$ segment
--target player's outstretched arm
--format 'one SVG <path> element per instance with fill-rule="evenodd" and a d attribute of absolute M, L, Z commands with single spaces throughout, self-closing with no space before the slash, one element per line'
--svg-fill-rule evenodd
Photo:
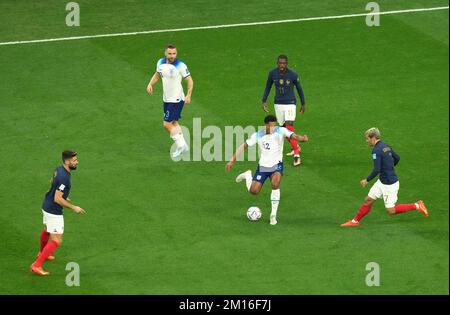
<path fill-rule="evenodd" d="M 241 144 L 233 155 L 228 163 L 227 163 L 225 167 L 226 171 L 230 171 L 232 166 L 236 160 L 238 156 L 239 156 L 248 148 L 248 144 L 244 142 L 245 143 Z"/>
<path fill-rule="evenodd" d="M 159 80 L 160 76 L 161 75 L 157 72 L 155 72 L 150 80 L 149 84 L 147 86 L 147 90 L 148 94 L 152 95 L 153 93 L 153 85 Z"/>
<path fill-rule="evenodd" d="M 69 202 L 63 198 L 63 192 L 58 190 L 56 190 L 54 198 L 54 201 L 58 204 L 64 207 L 71 209 L 76 213 L 80 214 L 84 214 L 85 212 L 85 210 L 78 206 L 73 205 Z"/>
<path fill-rule="evenodd" d="M 190 104 L 191 102 L 191 98 L 194 84 L 193 80 L 191 76 L 189 76 L 186 78 L 185 79 L 187 83 L 187 92 L 185 98 L 185 104 Z"/>
<path fill-rule="evenodd" d="M 294 133 L 291 136 L 291 138 L 300 142 L 308 142 L 309 140 L 308 136 L 306 134 L 302 136 L 303 135 L 298 135 Z"/>

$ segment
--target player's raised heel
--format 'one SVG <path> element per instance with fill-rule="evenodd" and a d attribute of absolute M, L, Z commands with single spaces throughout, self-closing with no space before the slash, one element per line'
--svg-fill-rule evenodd
<path fill-rule="evenodd" d="M 352 220 L 350 220 L 340 225 L 342 227 L 350 227 L 359 226 L 359 222 L 354 223 Z"/>
<path fill-rule="evenodd" d="M 417 201 L 417 203 L 419 206 L 419 207 L 418 211 L 423 213 L 425 217 L 428 217 L 429 215 L 428 211 L 423 201 L 422 200 L 418 200 L 420 201 Z"/>
<path fill-rule="evenodd" d="M 40 276 L 46 276 L 50 275 L 50 273 L 45 271 L 44 271 L 42 267 L 36 267 L 33 262 L 33 264 L 30 267 L 30 272 L 34 273 Z"/>
<path fill-rule="evenodd" d="M 236 177 L 236 182 L 238 183 L 245 179 L 248 173 L 250 177 L 251 175 L 251 170 L 247 170 L 247 171 L 240 174 Z"/>

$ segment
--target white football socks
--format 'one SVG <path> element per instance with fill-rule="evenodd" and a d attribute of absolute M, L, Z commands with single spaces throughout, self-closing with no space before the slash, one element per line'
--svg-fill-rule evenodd
<path fill-rule="evenodd" d="M 246 172 L 245 174 L 246 186 L 248 191 L 250 191 L 251 186 L 252 182 L 252 175 L 251 170 L 250 172 Z"/>
<path fill-rule="evenodd" d="M 280 198 L 280 189 L 273 189 L 271 193 L 271 201 L 272 207 L 271 216 L 276 216 L 279 204 Z"/>
<path fill-rule="evenodd" d="M 172 140 L 173 140 L 178 148 L 179 148 L 183 147 L 187 145 L 182 133 L 181 128 L 173 128 L 175 129 L 171 135 Z"/>

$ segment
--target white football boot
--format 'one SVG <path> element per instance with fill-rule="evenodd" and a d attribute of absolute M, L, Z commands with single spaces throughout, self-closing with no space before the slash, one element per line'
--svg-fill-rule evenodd
<path fill-rule="evenodd" d="M 276 215 L 270 215 L 270 225 L 275 225 L 277 224 Z"/>
<path fill-rule="evenodd" d="M 246 174 L 248 173 L 251 177 L 251 170 L 247 170 L 247 171 L 240 174 L 236 177 L 236 182 L 238 183 L 245 179 L 247 176 Z"/>
<path fill-rule="evenodd" d="M 173 152 L 172 157 L 175 158 L 182 156 L 185 152 L 189 151 L 189 147 L 186 145 L 183 146 L 178 148 Z"/>

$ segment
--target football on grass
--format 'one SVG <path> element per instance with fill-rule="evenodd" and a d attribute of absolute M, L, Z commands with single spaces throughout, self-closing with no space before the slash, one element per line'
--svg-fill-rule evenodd
<path fill-rule="evenodd" d="M 260 219 L 262 215 L 260 208 L 253 206 L 247 210 L 247 215 L 248 219 L 252 221 L 256 221 Z"/>

